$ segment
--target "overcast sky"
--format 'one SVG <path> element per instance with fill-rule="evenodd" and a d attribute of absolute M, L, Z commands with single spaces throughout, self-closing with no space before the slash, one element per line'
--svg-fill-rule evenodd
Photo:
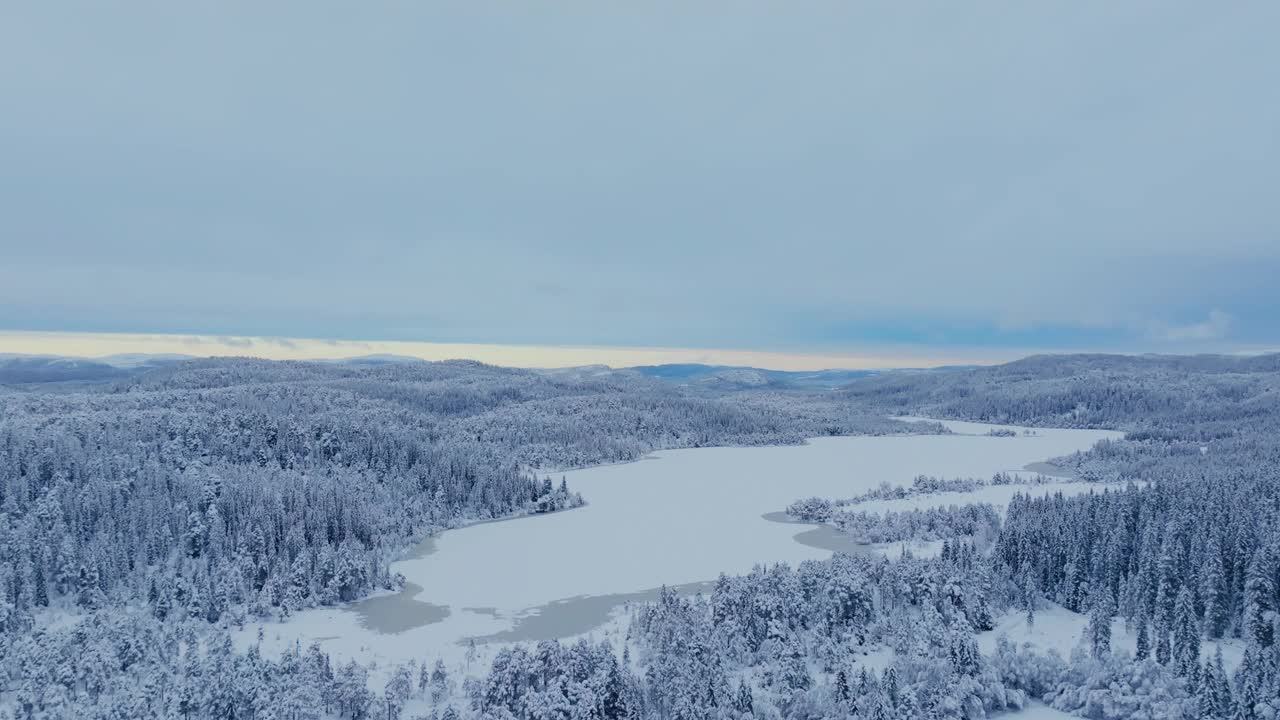
<path fill-rule="evenodd" d="M 418 3 L 10 2 L 0 16 L 0 329 L 267 336 L 475 343 L 731 348 L 790 353 L 851 353 L 903 346 L 944 355 L 960 349 L 1227 350 L 1280 346 L 1280 2 L 775 2 L 465 2 Z"/>

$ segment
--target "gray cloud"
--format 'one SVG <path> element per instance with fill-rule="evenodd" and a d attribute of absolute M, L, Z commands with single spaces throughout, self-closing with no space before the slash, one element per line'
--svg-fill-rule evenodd
<path fill-rule="evenodd" d="M 1218 340 L 1227 336 L 1235 319 L 1228 314 L 1216 309 L 1211 311 L 1204 321 L 1182 325 L 1162 326 L 1152 328 L 1151 333 L 1154 338 L 1169 342 L 1188 342 Z"/>
<path fill-rule="evenodd" d="M 747 3 L 529 6 L 449 2 L 376 9 L 339 4 L 40 4 L 7 9 L 0 27 L 0 244 L 0 327 L 499 342 L 821 348 L 869 341 L 1053 345 L 1275 341 L 1280 222 L 1272 195 L 1280 180 L 1280 96 L 1271 91 L 1280 8 L 1273 3 L 973 3 L 960 6 Z"/>
<path fill-rule="evenodd" d="M 255 347 L 255 342 L 252 338 L 237 337 L 221 336 L 214 339 L 217 344 L 237 349 L 249 349 Z"/>

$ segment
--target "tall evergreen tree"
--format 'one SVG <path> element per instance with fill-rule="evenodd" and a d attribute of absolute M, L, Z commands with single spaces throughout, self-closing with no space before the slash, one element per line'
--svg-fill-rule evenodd
<path fill-rule="evenodd" d="M 1155 629 L 1156 638 L 1155 645 L 1155 660 L 1161 665 L 1168 665 L 1172 657 L 1172 650 L 1171 646 L 1170 633 L 1167 629 L 1157 626 Z"/>
<path fill-rule="evenodd" d="M 1175 657 L 1175 668 L 1179 675 L 1186 677 L 1190 676 L 1198 669 L 1200 661 L 1200 624 L 1196 616 L 1191 591 L 1184 586 L 1178 593 L 1175 610 L 1175 619 L 1173 633 L 1173 653 Z"/>
<path fill-rule="evenodd" d="M 1086 632 L 1089 639 L 1092 653 L 1095 658 L 1104 658 L 1111 653 L 1112 620 L 1115 610 L 1115 602 L 1109 590 L 1103 586 L 1098 586 L 1093 590 L 1088 624 Z"/>
<path fill-rule="evenodd" d="M 1227 626 L 1229 609 L 1225 573 L 1223 565 L 1221 548 L 1215 536 L 1211 536 L 1205 551 L 1205 564 L 1201 578 L 1200 593 L 1204 610 L 1203 632 L 1211 639 L 1221 638 Z"/>
<path fill-rule="evenodd" d="M 1268 553 L 1262 550 L 1255 553 L 1247 568 L 1244 589 L 1244 616 L 1243 620 L 1247 639 L 1259 647 L 1269 647 L 1273 641 L 1273 624 L 1274 610 L 1273 601 L 1275 589 L 1271 576 L 1272 569 Z"/>
<path fill-rule="evenodd" d="M 1026 624 L 1029 629 L 1034 626 L 1038 592 L 1034 576 L 1028 566 L 1023 572 L 1020 585 L 1021 593 L 1021 601 L 1025 615 Z"/>

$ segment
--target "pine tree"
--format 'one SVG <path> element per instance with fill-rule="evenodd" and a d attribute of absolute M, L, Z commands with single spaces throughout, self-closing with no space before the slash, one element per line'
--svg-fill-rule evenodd
<path fill-rule="evenodd" d="M 1034 627 L 1036 605 L 1038 592 L 1034 577 L 1029 567 L 1024 570 L 1021 585 L 1021 598 L 1028 629 Z"/>
<path fill-rule="evenodd" d="M 1063 569 L 1063 576 L 1058 585 L 1058 590 L 1055 600 L 1066 608 L 1073 611 L 1079 611 L 1080 607 L 1076 602 L 1076 591 L 1080 581 L 1080 573 L 1079 568 L 1074 562 L 1068 562 Z"/>
<path fill-rule="evenodd" d="M 1184 677 L 1189 677 L 1199 668 L 1200 642 L 1200 625 L 1196 616 L 1194 605 L 1190 591 L 1184 587 L 1178 594 L 1176 603 L 1173 636 L 1173 651 L 1176 659 L 1175 672 Z"/>
<path fill-rule="evenodd" d="M 872 701 L 872 707 L 870 716 L 871 720 L 889 720 L 892 716 L 892 711 L 888 706 L 887 699 L 880 695 L 876 695 Z"/>
<path fill-rule="evenodd" d="M 1197 704 L 1197 716 L 1198 720 L 1222 720 L 1222 716 L 1218 714 L 1214 703 L 1214 699 L 1211 687 L 1208 683 L 1211 679 L 1208 675 L 1206 667 L 1206 673 L 1196 698 Z"/>
<path fill-rule="evenodd" d="M 1270 563 L 1264 551 L 1257 551 L 1247 567 L 1244 590 L 1244 622 L 1247 639 L 1259 647 L 1269 647 L 1273 641 L 1273 624 L 1272 619 L 1274 612 L 1272 605 L 1275 589 L 1270 576 Z"/>
<path fill-rule="evenodd" d="M 426 695 L 430 684 L 431 672 L 426 662 L 423 662 L 419 667 L 419 672 L 417 682 L 417 692 L 421 695 Z"/>
<path fill-rule="evenodd" d="M 1161 590 L 1157 593 L 1156 613 L 1152 628 L 1155 638 L 1155 660 L 1162 665 L 1168 665 L 1172 656 L 1170 638 L 1173 628 L 1173 613 L 1172 608 L 1167 609 L 1164 600 L 1165 593 L 1171 593 L 1171 581 L 1161 580 Z M 1167 552 L 1169 544 L 1166 538 L 1165 548 Z M 1173 594 L 1169 597 L 1170 603 L 1174 599 Z"/>
<path fill-rule="evenodd" d="M 1204 663 L 1196 696 L 1198 714 L 1199 720 L 1228 720 L 1232 706 L 1230 690 L 1221 661 L 1220 647 L 1214 659 Z"/>
<path fill-rule="evenodd" d="M 969 619 L 975 630 L 981 632 L 989 631 L 995 628 L 994 618 L 990 608 L 989 599 L 991 592 L 991 585 L 989 572 L 984 568 L 979 568 L 978 590 L 973 601 Z"/>
<path fill-rule="evenodd" d="M 1216 649 L 1212 664 L 1206 663 L 1207 666 L 1212 668 L 1213 681 L 1211 685 L 1214 698 L 1213 707 L 1219 717 L 1225 718 L 1229 716 L 1234 703 L 1231 688 L 1228 677 L 1223 665 L 1221 646 L 1219 645 Z"/>
<path fill-rule="evenodd" d="M 1169 632 L 1161 628 L 1156 627 L 1155 660 L 1162 665 L 1168 665 L 1171 659 L 1172 654 L 1171 650 Z"/>
<path fill-rule="evenodd" d="M 478 655 L 477 647 L 474 638 L 468 639 L 467 650 L 465 657 L 467 671 L 469 671 L 472 664 L 476 659 Z"/>
<path fill-rule="evenodd" d="M 430 696 L 433 703 L 438 704 L 448 695 L 449 687 L 449 683 L 448 674 L 444 663 L 442 659 L 437 659 L 431 672 L 430 681 Z M 425 673 L 425 665 L 423 669 Z"/>
<path fill-rule="evenodd" d="M 784 687 L 791 692 L 807 690 L 811 684 L 811 678 L 803 650 L 795 640 L 788 643 L 789 647 L 784 652 L 780 660 L 780 678 Z"/>
<path fill-rule="evenodd" d="M 858 681 L 855 692 L 853 694 L 855 699 L 866 697 L 879 692 L 879 687 L 877 679 L 864 667 L 860 669 Z"/>
<path fill-rule="evenodd" d="M 628 713 L 628 696 L 625 689 L 627 682 L 617 658 L 610 647 L 602 642 L 599 651 L 605 662 L 606 668 L 604 686 L 602 691 L 603 697 L 598 702 L 600 709 L 599 714 L 605 718 L 624 718 Z"/>
<path fill-rule="evenodd" d="M 1175 523 L 1171 521 L 1165 531 L 1156 568 L 1157 576 L 1156 611 L 1157 623 L 1162 618 L 1168 619 L 1172 617 L 1176 595 L 1178 578 L 1175 544 L 1177 535 Z"/>
<path fill-rule="evenodd" d="M 405 705 L 412 694 L 412 677 L 408 667 L 401 665 L 394 670 L 384 689 L 383 698 L 387 720 L 398 720 L 402 713 Z"/>
<path fill-rule="evenodd" d="M 34 596 L 33 601 L 36 606 L 45 607 L 49 606 L 49 599 L 47 583 L 44 568 L 44 562 L 37 558 L 33 568 L 33 582 L 34 588 L 33 592 Z"/>
<path fill-rule="evenodd" d="M 1206 549 L 1205 567 L 1201 580 L 1200 591 L 1204 609 L 1204 633 L 1211 639 L 1221 638 L 1226 628 L 1229 609 L 1225 573 L 1222 561 L 1222 553 L 1216 538 L 1211 538 Z"/>
<path fill-rule="evenodd" d="M 1236 701 L 1232 715 L 1232 720 L 1254 720 L 1258 717 L 1255 710 L 1258 700 L 1258 693 L 1250 673 L 1244 671 L 1245 666 L 1242 661 L 1241 669 L 1237 671 L 1238 678 L 1236 685 Z M 1245 660 L 1249 659 L 1249 654 L 1246 650 Z"/>
<path fill-rule="evenodd" d="M 1104 586 L 1093 590 L 1090 605 L 1089 622 L 1086 632 L 1090 642 L 1092 654 L 1096 658 L 1103 658 L 1110 654 L 1111 648 L 1111 621 L 1115 611 L 1114 602 L 1110 592 Z"/>
<path fill-rule="evenodd" d="M 754 703 L 751 688 L 744 682 L 740 680 L 738 686 L 734 701 L 734 708 L 740 713 L 750 713 L 754 712 Z"/>
<path fill-rule="evenodd" d="M 889 703 L 892 708 L 896 708 L 899 700 L 899 683 L 898 674 L 896 668 L 892 665 L 886 669 L 883 676 L 882 687 Z"/>
<path fill-rule="evenodd" d="M 843 706 L 847 706 L 850 700 L 850 690 L 845 669 L 841 668 L 837 673 L 835 683 L 835 696 L 838 702 Z"/>
<path fill-rule="evenodd" d="M 897 717 L 902 718 L 920 718 L 922 715 L 920 704 L 915 692 L 909 685 L 902 690 L 897 711 Z"/>
<path fill-rule="evenodd" d="M 92 610 L 101 607 L 103 599 L 99 584 L 99 576 L 96 565 L 82 566 L 79 570 L 77 585 L 77 604 L 81 607 Z"/>
<path fill-rule="evenodd" d="M 183 655 L 182 664 L 182 672 L 178 680 L 176 699 L 177 712 L 185 719 L 197 713 L 202 703 L 202 693 L 203 687 L 199 662 L 195 648 L 190 646 Z"/>

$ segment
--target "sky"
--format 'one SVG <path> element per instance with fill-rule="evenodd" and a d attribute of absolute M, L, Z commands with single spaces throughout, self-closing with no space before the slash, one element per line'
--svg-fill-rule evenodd
<path fill-rule="evenodd" d="M 1272 2 L 769 2 L 333 3 L 5 3 L 0 11 L 0 326 L 0 352 L 41 352 L 70 342 L 97 356 L 123 337 L 257 339 L 259 351 L 286 342 L 381 341 L 511 349 L 511 360 L 573 347 L 577 359 L 619 358 L 617 352 L 665 348 L 716 360 L 754 352 L 774 363 L 917 361 L 941 365 L 962 357 L 1000 359 L 1031 351 L 1203 352 L 1280 348 L 1280 201 L 1279 4 Z"/>

